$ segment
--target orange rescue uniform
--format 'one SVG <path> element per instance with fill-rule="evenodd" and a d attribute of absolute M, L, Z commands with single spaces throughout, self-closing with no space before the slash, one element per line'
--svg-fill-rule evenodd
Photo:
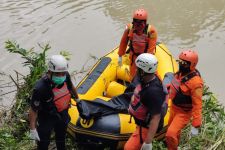
<path fill-rule="evenodd" d="M 150 129 L 142 127 L 138 126 L 137 125 L 136 129 L 129 139 L 126 143 L 124 147 L 124 150 L 140 150 L 142 146 L 141 139 L 141 137 L 140 139 L 141 136 L 144 141 L 147 137 L 148 131 Z M 141 134 L 140 132 L 141 129 Z"/>
<path fill-rule="evenodd" d="M 147 25 L 145 31 L 146 33 L 139 35 L 135 33 L 133 27 L 132 29 L 132 24 L 128 24 L 125 30 L 120 43 L 118 54 L 121 58 L 126 52 L 126 49 L 129 42 L 130 56 L 130 74 L 132 79 L 135 75 L 136 71 L 135 59 L 138 58 L 136 57 L 142 53 L 148 53 L 155 54 L 155 51 L 157 39 L 157 33 L 155 27 L 151 25 Z"/>
<path fill-rule="evenodd" d="M 171 83 L 170 87 L 170 91 L 169 95 L 172 101 L 172 103 L 170 111 L 170 116 L 168 124 L 169 126 L 166 135 L 166 141 L 168 149 L 169 150 L 177 150 L 179 143 L 180 134 L 182 129 L 188 124 L 192 117 L 192 126 L 197 128 L 201 126 L 202 120 L 202 103 L 203 85 L 203 81 L 200 76 L 198 72 L 196 70 L 185 76 L 181 76 L 180 74 L 175 74 L 174 78 Z"/>

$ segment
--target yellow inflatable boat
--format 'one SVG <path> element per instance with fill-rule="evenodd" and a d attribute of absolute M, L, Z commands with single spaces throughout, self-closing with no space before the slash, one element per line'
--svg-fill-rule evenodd
<path fill-rule="evenodd" d="M 131 134 L 135 129 L 135 123 L 128 113 L 113 113 L 96 118 L 82 119 L 79 115 L 75 100 L 72 100 L 72 105 L 69 111 L 70 116 L 71 120 L 68 126 L 68 133 L 73 136 L 78 145 L 85 147 L 93 148 L 93 146 L 99 146 L 98 149 L 106 147 L 110 147 L 110 149 L 121 149 Z M 118 47 L 106 55 L 101 58 L 93 67 L 90 71 L 77 86 L 78 91 L 80 99 L 91 102 L 100 100 L 106 103 L 110 102 L 112 98 L 124 93 L 125 90 L 130 81 L 129 72 L 129 58 L 128 54 L 123 56 L 123 65 L 118 67 Z M 167 72 L 174 73 L 177 69 L 177 65 L 169 50 L 167 49 L 165 45 L 161 43 L 157 43 L 156 52 L 156 56 L 159 62 L 158 67 L 158 75 L 163 79 Z M 155 136 L 155 138 L 159 139 L 163 137 L 165 132 L 165 128 Z M 168 122 L 169 108 L 166 115 L 164 118 L 164 122 L 163 126 L 166 127 Z"/>

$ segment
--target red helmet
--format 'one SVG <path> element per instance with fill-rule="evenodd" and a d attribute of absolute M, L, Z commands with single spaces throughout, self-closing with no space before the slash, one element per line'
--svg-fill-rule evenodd
<path fill-rule="evenodd" d="M 186 50 L 180 53 L 182 54 L 179 55 L 179 59 L 190 62 L 191 63 L 190 68 L 191 71 L 194 70 L 198 62 L 198 56 L 197 52 L 196 52 L 192 50 Z"/>
<path fill-rule="evenodd" d="M 135 11 L 133 15 L 133 19 L 143 20 L 147 20 L 148 15 L 146 10 L 142 9 L 139 9 Z"/>

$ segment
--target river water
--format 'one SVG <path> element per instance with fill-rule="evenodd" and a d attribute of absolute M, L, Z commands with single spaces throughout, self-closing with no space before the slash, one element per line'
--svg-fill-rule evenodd
<path fill-rule="evenodd" d="M 136 1 L 128 0 L 0 0 L 0 73 L 15 74 L 14 70 L 26 75 L 28 69 L 20 64 L 24 61 L 18 55 L 8 53 L 4 48 L 4 42 L 9 39 L 17 41 L 21 47 L 28 49 L 34 47 L 36 51 L 41 51 L 36 43 L 44 44 L 49 43 L 52 49 L 47 53 L 50 55 L 58 53 L 62 50 L 67 50 L 72 54 L 70 62 L 70 71 L 80 70 L 85 63 L 93 56 L 100 57 L 105 54 L 118 45 L 126 24 L 131 22 L 132 12 L 138 8 L 145 8 L 149 13 L 148 21 L 155 26 L 158 32 L 159 40 L 167 45 L 171 52 L 176 57 L 182 49 L 193 49 L 198 51 L 200 58 L 198 68 L 200 70 L 205 82 L 216 95 L 219 99 L 221 103 L 225 104 L 225 84 L 224 80 L 225 74 L 225 69 L 222 69 L 225 62 L 225 0 L 178 0 L 140 0 Z M 0 84 L 8 80 L 1 75 Z M 5 101 L 0 100 L 5 105 L 8 101 L 9 97 L 5 96 Z M 4 92 L 0 86 L 0 94 Z"/>

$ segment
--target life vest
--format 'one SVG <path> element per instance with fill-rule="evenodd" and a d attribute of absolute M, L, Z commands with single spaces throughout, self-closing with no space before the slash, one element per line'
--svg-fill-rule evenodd
<path fill-rule="evenodd" d="M 138 84 L 135 89 L 134 92 L 133 97 L 132 95 L 131 101 L 129 106 L 128 111 L 134 118 L 135 119 L 135 123 L 140 126 L 147 127 L 148 127 L 149 122 L 151 118 L 151 113 L 150 115 L 149 110 L 141 101 L 140 96 L 140 92 L 145 88 L 149 87 L 149 84 L 147 84 L 143 87 L 142 88 L 141 84 Z M 168 101 L 168 94 L 167 87 L 163 84 L 161 79 L 159 75 L 158 77 L 158 74 L 155 74 L 156 78 L 158 78 L 160 80 L 162 88 L 163 88 L 163 92 L 164 92 L 166 96 L 165 95 L 165 100 L 163 104 L 162 103 L 161 116 L 162 121 L 167 111 Z"/>
<path fill-rule="evenodd" d="M 137 124 L 147 126 L 147 124 L 150 118 L 150 116 L 148 112 L 148 108 L 142 104 L 140 98 L 140 94 L 139 94 L 142 89 L 141 84 L 140 84 L 138 85 L 137 85 L 134 91 L 134 93 L 131 99 L 130 105 L 129 106 L 128 111 L 131 115 L 132 116 L 134 117 L 135 121 Z"/>
<path fill-rule="evenodd" d="M 131 57 L 132 62 L 131 63 L 135 62 L 134 61 L 134 56 L 136 56 L 136 57 L 141 54 L 144 53 L 146 53 L 149 45 L 148 45 L 150 37 L 150 33 L 151 25 L 149 25 L 147 24 L 144 30 L 144 34 L 140 35 L 137 35 L 137 34 L 133 32 L 133 26 L 132 24 L 128 24 L 127 26 L 129 30 L 128 36 L 129 42 L 129 48 L 128 52 L 132 51 L 132 59 Z"/>
<path fill-rule="evenodd" d="M 192 79 L 197 76 L 200 77 L 200 73 L 197 70 L 193 72 L 181 78 L 178 77 L 178 73 L 177 75 L 176 73 L 171 82 L 170 89 L 169 97 L 172 99 L 173 104 L 179 107 L 180 107 L 184 108 L 182 109 L 188 111 L 192 109 L 192 101 L 190 93 L 191 88 L 194 86 L 188 85 L 189 80 Z M 199 78 L 195 78 L 192 82 L 193 83 L 198 83 L 194 80 L 199 80 Z"/>
<path fill-rule="evenodd" d="M 60 89 L 56 88 L 56 87 L 52 89 L 54 95 L 54 99 L 53 101 L 56 107 L 58 112 L 60 112 L 69 108 L 70 101 L 71 99 L 71 95 L 66 82 L 64 82 L 64 84 Z"/>

